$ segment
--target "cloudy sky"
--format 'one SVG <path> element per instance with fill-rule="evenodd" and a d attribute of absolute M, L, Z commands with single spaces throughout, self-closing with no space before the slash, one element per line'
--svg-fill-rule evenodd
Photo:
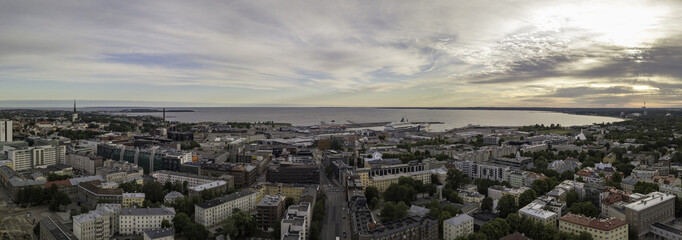
<path fill-rule="evenodd" d="M 176 105 L 239 106 L 534 106 L 561 107 L 640 107 L 645 100 L 650 107 L 682 107 L 682 0 L 639 0 L 507 1 L 495 0 L 395 1 L 258 1 L 0 1 L 0 100 L 103 100 L 157 102 L 171 102 Z"/>

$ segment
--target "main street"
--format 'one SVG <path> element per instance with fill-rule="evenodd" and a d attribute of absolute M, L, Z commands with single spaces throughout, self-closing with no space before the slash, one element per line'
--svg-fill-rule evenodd
<path fill-rule="evenodd" d="M 320 184 L 321 188 L 325 193 L 327 197 L 325 204 L 325 214 L 320 239 L 328 239 L 333 240 L 337 237 L 343 239 L 343 233 L 350 234 L 350 218 L 348 215 L 347 203 L 343 189 L 338 183 L 337 181 L 332 180 L 327 177 L 322 165 L 320 162 L 321 177 Z"/>

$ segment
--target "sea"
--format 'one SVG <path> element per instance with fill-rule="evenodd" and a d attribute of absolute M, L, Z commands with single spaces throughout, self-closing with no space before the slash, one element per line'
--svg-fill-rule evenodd
<path fill-rule="evenodd" d="M 545 111 L 505 110 L 462 110 L 440 109 L 404 109 L 382 108 L 346 108 L 330 107 L 326 108 L 296 107 L 191 107 L 187 108 L 165 108 L 169 110 L 192 110 L 192 112 L 166 112 L 167 121 L 172 121 L 192 123 L 203 122 L 264 122 L 271 121 L 281 123 L 289 123 L 295 126 L 309 126 L 323 124 L 365 123 L 380 122 L 398 122 L 402 119 L 412 122 L 440 122 L 444 124 L 430 124 L 430 131 L 442 131 L 474 125 L 485 126 L 522 126 L 540 124 L 559 124 L 563 126 L 580 126 L 601 123 L 618 122 L 624 120 L 619 118 L 587 115 L 578 115 Z M 113 114 L 122 114 L 132 116 L 138 116 L 149 115 L 161 117 L 162 112 L 140 113 L 123 113 L 117 112 Z M 113 111 L 125 109 L 109 108 L 85 108 L 86 111 Z"/>

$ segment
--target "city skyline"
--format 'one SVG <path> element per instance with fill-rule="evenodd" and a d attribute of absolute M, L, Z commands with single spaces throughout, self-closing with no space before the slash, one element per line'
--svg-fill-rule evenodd
<path fill-rule="evenodd" d="M 682 107 L 682 32 L 677 25 L 682 19 L 677 13 L 682 9 L 682 2 L 669 0 L 642 1 L 474 1 L 436 1 L 424 3 L 409 1 L 295 1 L 289 2 L 259 1 L 203 2 L 199 4 L 179 1 L 159 2 L 42 2 L 8 1 L 0 4 L 0 28 L 0 108 L 38 100 L 87 101 L 134 103 L 174 103 L 180 106 L 440 107 L 641 107 L 645 101 L 648 107 Z"/>

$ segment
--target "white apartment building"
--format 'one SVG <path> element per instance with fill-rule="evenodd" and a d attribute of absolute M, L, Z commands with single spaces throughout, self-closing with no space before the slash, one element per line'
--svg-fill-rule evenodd
<path fill-rule="evenodd" d="M 118 231 L 116 222 L 118 221 L 118 213 L 120 210 L 120 204 L 99 204 L 97 209 L 81 215 L 73 216 L 73 234 L 80 240 L 105 240 L 109 239 Z"/>
<path fill-rule="evenodd" d="M 0 142 L 12 142 L 13 140 L 13 123 L 11 120 L 1 119 L 0 120 Z"/>
<path fill-rule="evenodd" d="M 88 174 L 93 175 L 95 174 L 98 167 L 102 167 L 103 160 L 101 158 L 97 158 L 93 159 L 88 156 L 76 154 L 67 154 L 65 160 L 65 164 L 71 166 L 75 169 L 81 170 Z"/>
<path fill-rule="evenodd" d="M 475 179 L 476 178 L 483 179 L 487 179 L 499 181 L 505 181 L 505 175 L 507 175 L 505 172 L 511 171 L 509 166 L 498 165 L 496 164 L 478 164 L 477 167 L 477 171 Z"/>
<path fill-rule="evenodd" d="M 232 215 L 233 208 L 237 208 L 246 211 L 251 211 L 255 210 L 260 198 L 260 192 L 251 190 L 243 190 L 226 196 L 214 199 L 197 204 L 195 204 L 195 222 L 207 227 L 215 226 L 225 220 Z"/>
<path fill-rule="evenodd" d="M 123 208 L 120 213 L 119 222 L 120 234 L 127 235 L 135 235 L 142 234 L 144 230 L 159 229 L 163 220 L 171 222 L 176 213 L 174 208 L 170 207 L 162 207 L 158 208 Z"/>
<path fill-rule="evenodd" d="M 291 205 L 287 210 L 281 222 L 281 236 L 284 237 L 285 235 L 292 236 L 298 236 L 302 239 L 307 239 L 307 235 L 309 232 L 310 224 L 310 220 L 312 217 L 312 208 L 311 203 L 307 202 L 302 202 L 297 205 Z"/>
<path fill-rule="evenodd" d="M 555 212 L 549 211 L 543 209 L 546 205 L 540 201 L 534 201 L 529 204 L 525 206 L 518 211 L 521 217 L 525 216 L 528 217 L 534 221 L 539 221 L 545 224 L 551 224 L 552 226 L 556 226 L 557 219 L 557 215 Z"/>
<path fill-rule="evenodd" d="M 169 171 L 163 170 L 155 171 L 152 175 L 155 179 L 163 185 L 167 182 L 175 183 L 176 181 L 182 183 L 186 181 L 188 182 L 188 187 L 195 187 L 197 186 L 211 183 L 217 180 L 217 178 L 206 176 L 186 173 Z"/>
<path fill-rule="evenodd" d="M 466 214 L 460 214 L 444 221 L 443 222 L 443 239 L 454 239 L 460 236 L 466 236 L 473 233 L 474 229 L 474 222 L 473 217 Z"/>
<path fill-rule="evenodd" d="M 3 149 L 9 160 L 11 160 L 15 171 L 23 171 L 35 168 L 45 168 L 49 166 L 55 165 L 58 163 L 58 159 L 64 159 L 65 146 L 58 146 L 58 148 L 48 145 L 43 146 L 29 147 L 27 148 L 19 149 L 12 147 L 4 146 Z"/>

